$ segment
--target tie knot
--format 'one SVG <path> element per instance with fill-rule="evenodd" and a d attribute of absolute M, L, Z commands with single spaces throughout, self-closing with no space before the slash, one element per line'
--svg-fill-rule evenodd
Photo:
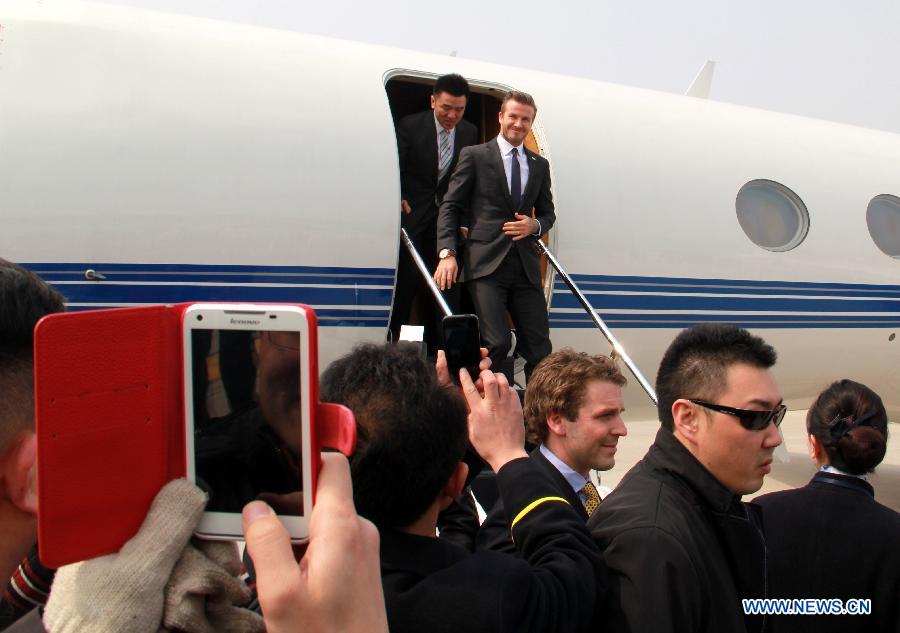
<path fill-rule="evenodd" d="M 516 157 L 517 157 L 518 153 L 518 151 L 517 147 L 513 147 L 510 152 L 511 156 Z"/>

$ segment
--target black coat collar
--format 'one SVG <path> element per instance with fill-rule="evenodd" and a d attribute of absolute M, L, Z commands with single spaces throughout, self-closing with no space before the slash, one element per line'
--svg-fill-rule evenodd
<path fill-rule="evenodd" d="M 874 488 L 866 481 L 857 477 L 847 475 L 843 475 L 822 471 L 818 471 L 810 483 L 818 485 L 834 485 L 857 493 L 866 495 L 874 499 Z"/>
<path fill-rule="evenodd" d="M 670 472 L 691 489 L 715 512 L 726 513 L 737 511 L 742 515 L 746 514 L 739 497 L 726 488 L 705 468 L 671 432 L 665 428 L 660 428 L 653 444 L 645 459 L 653 467 Z"/>

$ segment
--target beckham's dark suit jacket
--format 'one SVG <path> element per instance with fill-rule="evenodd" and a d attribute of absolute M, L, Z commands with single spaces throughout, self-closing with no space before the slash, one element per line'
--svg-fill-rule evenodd
<path fill-rule="evenodd" d="M 528 280 L 535 285 L 540 286 L 540 258 L 530 238 L 514 242 L 502 232 L 503 223 L 515 220 L 514 212 L 530 215 L 533 207 L 540 223 L 542 234 L 548 232 L 555 221 L 548 160 L 526 149 L 530 174 L 522 198 L 522 209 L 513 209 L 500 151 L 496 138 L 486 143 L 463 149 L 438 214 L 437 249 L 449 248 L 459 252 L 457 236 L 461 217 L 468 218 L 470 231 L 462 253 L 462 270 L 459 281 L 466 281 L 490 275 L 494 272 L 511 248 L 518 248 Z"/>
<path fill-rule="evenodd" d="M 900 632 L 900 514 L 876 502 L 871 485 L 857 478 L 819 472 L 806 487 L 768 494 L 757 498 L 753 503 L 761 507 L 768 552 L 770 597 L 777 598 L 868 598 L 872 601 L 872 615 L 770 616 L 771 631 L 857 632 Z"/>
<path fill-rule="evenodd" d="M 498 472 L 497 481 L 503 501 L 513 514 L 525 513 L 513 529 L 518 556 L 485 551 L 473 554 L 445 540 L 385 530 L 381 534 L 381 557 L 382 577 L 389 627 L 392 633 L 421 632 L 446 633 L 573 633 L 590 630 L 595 599 L 606 583 L 602 557 L 591 541 L 583 521 L 568 504 L 558 501 L 546 501 L 525 512 L 532 503 L 557 493 L 550 481 L 540 472 L 534 460 L 523 458 L 508 463 Z"/>
<path fill-rule="evenodd" d="M 442 180 L 438 182 L 438 145 L 433 111 L 429 110 L 407 116 L 400 120 L 396 129 L 401 180 L 401 196 L 411 205 L 411 214 L 401 213 L 401 224 L 411 235 L 433 227 L 437 217 L 437 205 L 434 198 L 441 199 L 447 190 L 450 177 L 457 162 L 462 148 L 475 144 L 477 140 L 477 128 L 466 120 L 460 120 L 456 127 L 453 155 L 450 167 Z"/>
<path fill-rule="evenodd" d="M 509 517 L 501 499 L 489 511 L 478 532 L 476 544 L 477 549 L 497 551 L 516 554 L 516 547 L 512 540 L 509 525 L 514 517 Z M 530 453 L 530 457 L 552 484 L 557 495 L 565 498 L 585 523 L 588 518 L 585 509 L 578 494 L 574 491 L 565 478 L 556 468 L 541 452 L 538 447 Z"/>

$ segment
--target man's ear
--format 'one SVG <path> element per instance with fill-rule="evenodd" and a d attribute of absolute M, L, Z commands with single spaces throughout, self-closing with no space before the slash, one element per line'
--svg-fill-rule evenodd
<path fill-rule="evenodd" d="M 448 507 L 451 503 L 460 497 L 464 488 L 469 469 L 468 465 L 463 462 L 458 462 L 455 469 L 442 491 L 442 496 L 440 504 L 440 510 L 442 511 Z"/>
<path fill-rule="evenodd" d="M 546 420 L 549 432 L 554 435 L 562 437 L 566 436 L 567 432 L 563 417 L 560 413 L 548 413 Z"/>
<path fill-rule="evenodd" d="M 32 432 L 28 432 L 16 439 L 3 457 L 1 466 L 2 472 L 3 493 L 12 504 L 21 510 L 33 514 L 37 514 L 36 457 L 36 435 Z"/>
<path fill-rule="evenodd" d="M 696 445 L 700 421 L 700 416 L 697 407 L 687 400 L 679 399 L 672 404 L 673 432 L 679 435 L 692 445 Z"/>
<path fill-rule="evenodd" d="M 434 95 L 432 94 L 430 98 L 430 106 L 432 110 L 434 110 L 436 105 L 436 99 Z"/>

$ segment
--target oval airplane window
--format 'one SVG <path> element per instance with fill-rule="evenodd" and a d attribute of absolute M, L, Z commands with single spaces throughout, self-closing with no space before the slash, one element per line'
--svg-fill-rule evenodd
<path fill-rule="evenodd" d="M 900 198 L 894 195 L 883 194 L 875 197 L 871 200 L 867 208 L 866 218 L 868 229 L 873 240 L 880 250 L 891 257 L 900 258 Z"/>
<path fill-rule="evenodd" d="M 793 249 L 803 241 L 809 229 L 809 214 L 802 200 L 791 190 L 777 182 L 761 179 L 748 182 L 739 191 L 735 202 L 737 217 L 741 227 L 750 240 L 764 249 L 779 252 Z"/>

